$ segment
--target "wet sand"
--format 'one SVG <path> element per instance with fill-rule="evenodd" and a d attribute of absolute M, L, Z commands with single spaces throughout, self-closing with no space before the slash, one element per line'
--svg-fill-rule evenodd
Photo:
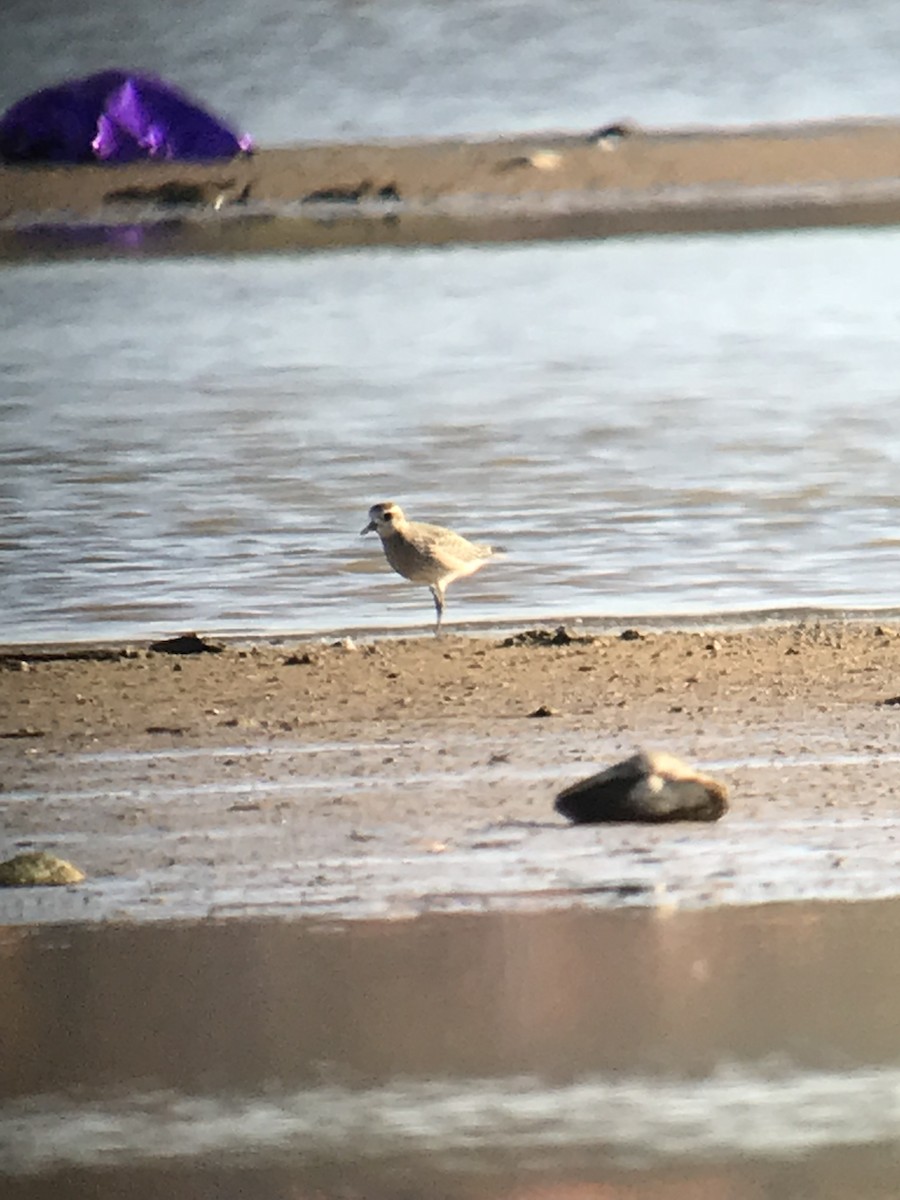
<path fill-rule="evenodd" d="M 75 861 L 90 877 L 81 887 L 10 892 L 0 897 L 0 921 L 171 917 L 283 912 L 365 916 L 489 906 L 597 904 L 708 905 L 806 897 L 859 898 L 900 892 L 900 843 L 896 812 L 900 636 L 884 624 L 828 622 L 699 631 L 638 629 L 622 632 L 386 638 L 361 643 L 296 641 L 225 646 L 219 653 L 175 654 L 138 647 L 6 648 L 0 660 L 0 850 L 44 849 Z M 664 749 L 692 762 L 730 787 L 731 811 L 716 825 L 568 827 L 551 806 L 560 787 L 630 754 L 638 745 Z"/>
<path fill-rule="evenodd" d="M 254 155 L 212 165 L 156 163 L 109 167 L 0 167 L 0 256 L 91 255 L 143 252 L 173 254 L 269 251 L 273 250 L 619 236 L 629 234 L 795 228 L 826 225 L 893 224 L 900 218 L 900 122 L 886 119 L 774 126 L 657 130 L 624 124 L 620 135 L 590 141 L 591 131 L 550 131 L 480 140 L 461 138 L 357 144 L 314 144 L 258 150 Z"/>

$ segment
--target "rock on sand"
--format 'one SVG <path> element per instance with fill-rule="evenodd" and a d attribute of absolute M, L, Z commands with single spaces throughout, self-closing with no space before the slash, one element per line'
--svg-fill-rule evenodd
<path fill-rule="evenodd" d="M 665 752 L 641 751 L 632 757 L 563 790 L 556 798 L 554 809 L 574 823 L 630 822 L 712 821 L 719 819 L 727 809 L 727 790 L 724 785 L 697 772 L 684 762 Z"/>

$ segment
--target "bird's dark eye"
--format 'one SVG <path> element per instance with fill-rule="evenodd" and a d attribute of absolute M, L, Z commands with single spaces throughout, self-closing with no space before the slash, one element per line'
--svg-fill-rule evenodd
<path fill-rule="evenodd" d="M 383 519 L 388 522 L 392 521 L 393 517 L 393 513 L 390 511 L 386 511 L 388 512 L 383 513 Z"/>

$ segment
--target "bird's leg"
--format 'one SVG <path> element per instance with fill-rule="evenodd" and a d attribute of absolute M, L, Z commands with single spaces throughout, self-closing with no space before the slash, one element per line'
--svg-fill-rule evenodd
<path fill-rule="evenodd" d="M 444 604 L 443 592 L 439 585 L 433 584 L 429 586 L 434 601 L 436 613 L 436 617 L 435 636 L 440 636 Z"/>

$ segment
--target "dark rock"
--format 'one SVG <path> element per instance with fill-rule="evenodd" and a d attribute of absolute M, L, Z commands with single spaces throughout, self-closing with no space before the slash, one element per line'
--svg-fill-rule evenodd
<path fill-rule="evenodd" d="M 602 772 L 573 784 L 557 795 L 554 808 L 574 823 L 641 822 L 657 823 L 686 820 L 711 821 L 719 819 L 727 809 L 727 788 L 714 780 L 701 774 L 671 755 L 661 752 L 642 751 Z"/>
<path fill-rule="evenodd" d="M 365 180 L 354 186 L 338 186 L 322 188 L 309 193 L 302 198 L 302 203 L 357 203 L 371 191 L 372 185 L 371 181 Z"/>
<path fill-rule="evenodd" d="M 573 644 L 593 644 L 594 638 L 589 635 L 577 635 L 561 625 L 552 630 L 543 628 L 536 628 L 523 631 L 505 638 L 502 643 L 502 647 L 525 646 L 565 646 Z"/>
<path fill-rule="evenodd" d="M 195 183 L 171 180 L 156 186 L 134 186 L 108 192 L 104 197 L 104 204 L 132 204 L 165 208 L 178 207 L 211 207 L 217 210 L 228 204 L 246 204 L 251 195 L 251 185 L 246 184 L 241 188 L 235 178 Z"/>
<path fill-rule="evenodd" d="M 209 196 L 208 190 L 202 185 L 175 181 L 168 181 L 158 186 L 148 187 L 136 186 L 106 193 L 105 202 L 116 204 L 132 204 L 157 205 L 162 207 L 185 206 L 197 206 L 212 203 L 214 198 Z"/>
<path fill-rule="evenodd" d="M 62 661 L 83 662 L 94 661 L 98 662 L 117 661 L 127 656 L 123 649 L 100 647 L 88 647 L 84 648 L 62 648 L 57 650 L 37 651 L 12 650 L 0 654 L 0 666 L 14 670 L 28 670 L 28 664 L 35 664 Z"/>
<path fill-rule="evenodd" d="M 638 126 L 628 122 L 616 122 L 597 128 L 587 135 L 587 141 L 594 144 L 616 142 L 635 135 L 638 131 Z"/>
<path fill-rule="evenodd" d="M 527 155 L 517 155 L 501 161 L 494 169 L 498 173 L 514 169 L 529 167 L 532 165 L 531 158 Z"/>
<path fill-rule="evenodd" d="M 220 653 L 224 647 L 207 642 L 195 633 L 189 633 L 180 636 L 155 642 L 148 647 L 153 652 L 181 655 L 186 655 L 204 653 Z"/>

